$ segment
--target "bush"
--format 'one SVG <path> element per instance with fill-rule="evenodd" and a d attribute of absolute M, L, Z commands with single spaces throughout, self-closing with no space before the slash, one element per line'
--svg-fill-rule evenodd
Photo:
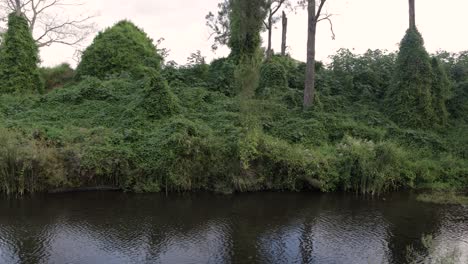
<path fill-rule="evenodd" d="M 458 118 L 463 119 L 467 122 L 468 122 L 468 81 L 467 81 L 459 83 L 454 86 L 453 96 L 448 100 L 447 105 L 447 107 L 450 113 L 454 118 Z"/>
<path fill-rule="evenodd" d="M 235 65 L 231 58 L 222 58 L 221 59 L 217 59 L 212 62 L 209 67 L 208 76 L 208 86 L 211 90 L 221 92 L 226 95 L 231 96 L 237 94 L 235 87 L 235 78 L 234 80 Z"/>
<path fill-rule="evenodd" d="M 133 77 L 138 78 L 142 77 L 143 71 L 142 66 L 158 69 L 160 68 L 161 57 L 157 52 L 152 40 L 144 32 L 129 21 L 120 21 L 112 27 L 98 34 L 91 45 L 85 50 L 76 71 L 76 78 L 81 79 L 85 76 L 93 76 L 101 79 L 110 76 L 125 73 L 129 74 Z"/>
<path fill-rule="evenodd" d="M 6 129 L 0 128 L 0 191 L 9 195 L 22 195 L 26 193 L 32 193 L 60 186 L 66 185 L 64 166 L 61 154 L 54 148 L 47 145 L 46 142 L 27 139 L 22 135 Z"/>
<path fill-rule="evenodd" d="M 66 63 L 50 68 L 40 68 L 42 78 L 45 82 L 45 86 L 46 92 L 57 88 L 60 88 L 69 83 L 73 81 L 75 74 L 74 70 Z"/>
<path fill-rule="evenodd" d="M 43 85 L 37 65 L 39 61 L 38 48 L 34 40 L 26 19 L 23 15 L 19 16 L 13 13 L 8 16 L 8 31 L 4 34 L 2 43 L 0 47 L 0 93 L 10 93 L 15 92 L 23 94 L 26 93 L 35 93 L 43 91 Z"/>
<path fill-rule="evenodd" d="M 277 90 L 275 89 L 286 90 L 288 87 L 287 72 L 283 65 L 272 61 L 262 64 L 260 70 L 260 79 L 259 86 L 256 92 L 262 94 L 268 93 L 268 90 L 272 89 Z"/>
<path fill-rule="evenodd" d="M 447 74 L 445 70 L 442 66 L 437 58 L 432 58 L 431 64 L 433 72 L 432 89 L 432 102 L 434 110 L 435 116 L 435 120 L 439 125 L 443 126 L 447 125 L 448 121 L 448 112 L 446 106 L 446 102 L 450 96 L 451 90 L 451 84 L 448 78 Z"/>
<path fill-rule="evenodd" d="M 146 73 L 147 75 L 145 78 L 145 87 L 143 91 L 143 98 L 141 106 L 145 109 L 149 117 L 158 119 L 163 117 L 167 117 L 177 113 L 180 111 L 180 107 L 174 94 L 171 92 L 167 83 L 162 77 L 161 74 L 152 69 L 147 69 Z"/>
<path fill-rule="evenodd" d="M 345 190 L 349 190 L 365 194 L 377 194 L 391 190 L 397 189 L 398 187 L 412 185 L 411 179 L 407 179 L 405 173 L 406 162 L 404 153 L 397 147 L 390 143 L 375 143 L 371 141 L 364 141 L 348 137 L 338 146 L 338 155 L 339 159 L 338 170 L 340 171 L 341 185 Z"/>

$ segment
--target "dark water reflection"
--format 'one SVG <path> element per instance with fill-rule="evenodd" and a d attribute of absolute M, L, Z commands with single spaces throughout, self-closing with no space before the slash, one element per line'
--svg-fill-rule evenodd
<path fill-rule="evenodd" d="M 265 193 L 222 196 L 206 194 L 184 195 L 135 195 L 116 193 L 76 193 L 71 194 L 40 196 L 19 200 L 0 200 L 0 263 L 325 263 L 405 263 L 406 245 L 420 246 L 420 239 L 425 234 L 433 234 L 435 248 L 433 254 L 443 254 L 456 247 L 460 253 L 460 263 L 468 263 L 468 208 L 452 206 L 436 206 L 416 202 L 410 194 L 395 194 L 375 199 L 360 198 L 352 195 L 300 193 Z"/>

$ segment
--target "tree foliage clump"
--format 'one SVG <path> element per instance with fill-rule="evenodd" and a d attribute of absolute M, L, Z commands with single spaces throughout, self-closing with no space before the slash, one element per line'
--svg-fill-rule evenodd
<path fill-rule="evenodd" d="M 231 56 L 238 59 L 247 56 L 254 56 L 256 55 L 261 44 L 261 38 L 260 33 L 263 26 L 263 21 L 266 15 L 265 2 L 264 0 L 234 0 L 231 2 L 230 23 L 230 36 L 228 44 L 231 49 Z"/>
<path fill-rule="evenodd" d="M 13 13 L 8 16 L 8 31 L 4 34 L 0 50 L 0 93 L 10 93 L 14 92 L 21 93 L 27 93 L 42 92 L 43 88 L 43 83 L 40 76 L 38 65 L 39 61 L 38 48 L 29 29 L 27 20 L 24 16 Z"/>
<path fill-rule="evenodd" d="M 147 67 L 156 69 L 160 69 L 160 65 L 162 59 L 152 41 L 145 32 L 129 21 L 120 21 L 112 27 L 98 34 L 91 45 L 84 51 L 81 61 L 77 68 L 76 77 L 79 79 L 85 76 L 91 76 L 99 78 L 105 78 L 114 75 L 119 75 L 123 73 L 129 74 L 133 77 L 140 78 L 144 72 L 143 67 Z"/>
<path fill-rule="evenodd" d="M 424 46 L 424 42 L 420 33 L 415 29 L 409 29 L 400 44 L 400 50 L 396 60 L 395 79 L 386 96 L 388 111 L 391 118 L 398 123 L 410 127 L 432 127 L 436 118 L 432 104 L 432 83 L 433 75 L 430 58 Z"/>
<path fill-rule="evenodd" d="M 259 85 L 258 89 L 263 92 L 265 92 L 265 89 L 287 89 L 288 85 L 287 73 L 285 67 L 281 64 L 274 61 L 270 61 L 263 64 L 260 69 L 260 78 Z"/>
<path fill-rule="evenodd" d="M 45 67 L 40 69 L 41 75 L 45 83 L 45 87 L 46 91 L 49 91 L 58 88 L 60 88 L 69 83 L 73 81 L 75 76 L 75 72 L 68 63 L 64 63 L 54 67 Z"/>
<path fill-rule="evenodd" d="M 145 86 L 143 90 L 143 97 L 142 106 L 146 111 L 149 117 L 154 118 L 161 118 L 170 116 L 179 112 L 180 109 L 177 99 L 174 94 L 170 90 L 166 80 L 162 76 L 160 73 L 152 69 L 146 69 Z"/>
<path fill-rule="evenodd" d="M 234 74 L 235 70 L 235 65 L 231 57 L 226 58 L 222 58 L 214 60 L 210 65 L 208 73 L 208 86 L 211 90 L 216 91 L 222 92 L 226 95 L 232 96 L 236 94 Z"/>

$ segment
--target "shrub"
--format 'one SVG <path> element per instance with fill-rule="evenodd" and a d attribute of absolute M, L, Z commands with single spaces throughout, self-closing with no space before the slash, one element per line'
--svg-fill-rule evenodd
<path fill-rule="evenodd" d="M 208 86 L 211 90 L 216 91 L 222 92 L 226 95 L 231 96 L 235 95 L 237 92 L 235 88 L 235 81 L 234 79 L 235 65 L 231 58 L 220 58 L 222 59 L 217 59 L 212 62 L 209 67 L 208 76 Z"/>
<path fill-rule="evenodd" d="M 45 190 L 49 188 L 66 185 L 64 166 L 60 154 L 55 148 L 48 146 L 45 142 L 28 139 L 22 135 L 0 127 L 0 191 L 9 195 L 22 195 L 26 193 L 32 193 Z"/>
<path fill-rule="evenodd" d="M 74 70 L 66 63 L 61 64 L 55 67 L 47 68 L 41 68 L 41 76 L 45 83 L 45 90 L 49 91 L 54 89 L 63 87 L 64 85 L 73 81 L 75 74 Z"/>
<path fill-rule="evenodd" d="M 29 93 L 42 92 L 43 86 L 37 65 L 39 61 L 38 48 L 34 40 L 26 19 L 23 15 L 19 16 L 13 13 L 8 16 L 8 31 L 4 34 L 2 43 L 0 47 L 0 93 L 10 93 L 14 92 L 21 93 Z"/>
<path fill-rule="evenodd" d="M 84 51 L 81 61 L 76 70 L 76 76 L 79 80 L 85 76 L 91 76 L 99 78 L 103 78 L 114 75 L 119 75 L 123 73 L 127 73 L 136 78 L 141 78 L 143 69 L 142 66 L 158 69 L 160 68 L 161 57 L 157 52 L 152 40 L 144 32 L 129 21 L 120 21 L 112 27 L 98 34 L 91 45 Z"/>
<path fill-rule="evenodd" d="M 451 115 L 455 118 L 459 118 L 464 119 L 467 123 L 468 121 L 468 81 L 467 81 L 459 83 L 454 86 L 453 96 L 448 100 L 447 105 L 447 107 Z"/>
<path fill-rule="evenodd" d="M 272 61 L 262 64 L 260 70 L 260 77 L 259 86 L 256 93 L 268 93 L 268 89 L 277 89 L 286 90 L 288 87 L 287 73 L 285 67 L 278 63 Z"/>
<path fill-rule="evenodd" d="M 345 190 L 349 190 L 365 194 L 377 194 L 398 188 L 398 187 L 411 184 L 411 179 L 406 179 L 405 170 L 405 154 L 397 147 L 390 143 L 375 143 L 371 141 L 364 141 L 348 137 L 338 146 L 338 155 L 339 159 L 338 170 L 340 171 L 341 185 Z"/>
<path fill-rule="evenodd" d="M 432 88 L 432 99 L 434 110 L 435 115 L 435 119 L 440 125 L 445 126 L 448 121 L 448 112 L 446 106 L 446 102 L 450 96 L 451 88 L 451 84 L 449 80 L 445 70 L 442 66 L 437 58 L 433 58 L 431 62 L 432 66 L 433 73 Z"/>
<path fill-rule="evenodd" d="M 142 101 L 142 106 L 146 111 L 149 117 L 158 119 L 164 117 L 170 116 L 179 112 L 180 111 L 180 107 L 175 96 L 169 88 L 168 84 L 163 78 L 161 74 L 152 69 L 147 69 L 146 72 L 145 82 L 145 86 L 143 92 L 144 97 Z"/>

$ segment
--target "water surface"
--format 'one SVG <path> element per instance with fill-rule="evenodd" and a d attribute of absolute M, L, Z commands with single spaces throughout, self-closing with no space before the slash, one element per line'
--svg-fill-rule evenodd
<path fill-rule="evenodd" d="M 104 193 L 95 192 L 48 195 L 22 199 L 0 199 L 0 263 L 181 263 L 405 263 L 407 246 L 411 245 L 422 254 L 435 259 L 456 251 L 460 263 L 468 263 L 468 209 L 460 206 L 441 206 L 417 202 L 411 194 L 394 194 L 372 199 L 343 194 L 289 193 L 261 193 L 227 196 L 208 194 L 164 195 L 159 194 L 141 195 L 108 192 Z M 421 247 L 421 237 L 429 234 L 434 237 L 430 251 Z"/>

